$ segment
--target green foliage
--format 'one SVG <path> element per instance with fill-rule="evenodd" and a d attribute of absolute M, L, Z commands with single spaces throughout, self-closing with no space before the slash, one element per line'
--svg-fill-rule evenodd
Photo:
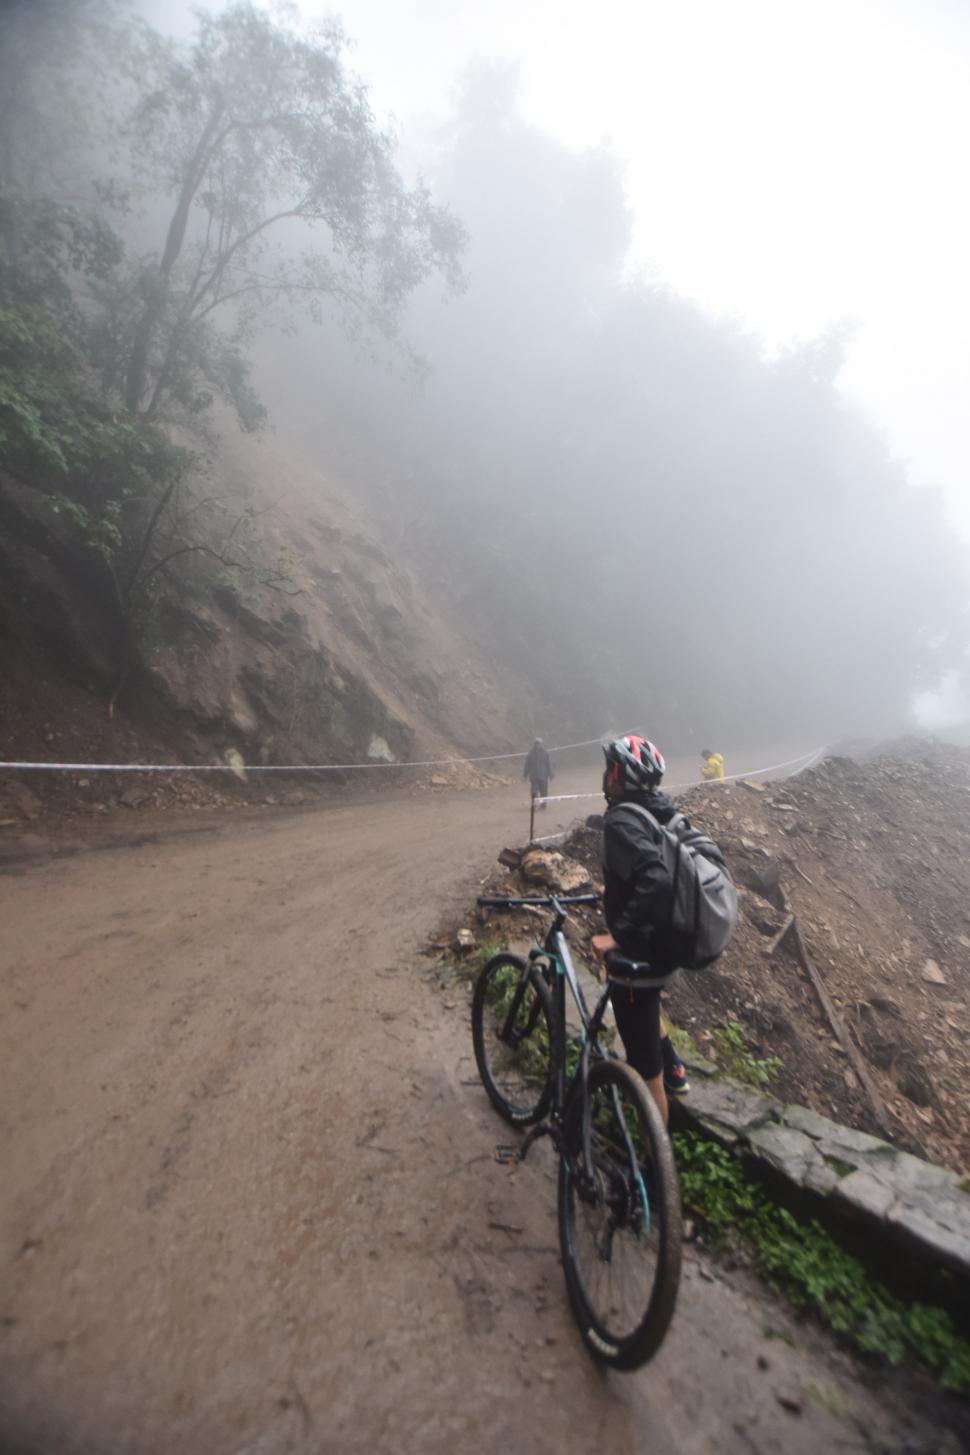
<path fill-rule="evenodd" d="M 539 1016 L 531 1033 L 516 1046 L 514 1056 L 517 1071 L 537 1084 L 542 1084 L 548 1075 L 551 1051 L 548 1030 L 543 1017 Z M 512 1006 L 520 981 L 520 973 L 512 964 L 502 967 L 492 978 L 489 989 L 489 1011 L 498 1023 L 504 1021 Z M 528 990 L 523 996 L 514 1023 L 516 1030 L 524 1030 L 529 1024 L 535 1004 L 535 992 Z"/>
<path fill-rule="evenodd" d="M 472 981 L 477 980 L 479 973 L 490 960 L 507 949 L 504 939 L 488 939 L 480 945 L 460 963 L 459 968 L 462 975 Z"/>
<path fill-rule="evenodd" d="M 106 397 L 93 362 L 95 325 L 76 299 L 77 284 L 102 283 L 119 261 L 120 243 L 105 225 L 93 222 L 75 208 L 9 196 L 0 198 L 0 462 L 10 473 L 43 493 L 52 512 L 69 520 L 83 542 L 108 560 L 117 556 L 124 544 L 122 509 L 186 470 L 189 452 L 176 446 L 158 428 L 132 419 Z"/>
<path fill-rule="evenodd" d="M 746 1176 L 739 1162 L 728 1150 L 689 1132 L 673 1135 L 685 1204 L 701 1217 L 715 1238 L 733 1230 L 752 1246 L 757 1268 L 776 1288 L 861 1349 L 894 1365 L 913 1354 L 935 1370 L 945 1388 L 970 1394 L 970 1344 L 957 1333 L 947 1312 L 921 1304 L 905 1304 L 894 1296 L 815 1221 L 803 1222 L 770 1201 L 761 1187 Z"/>
<path fill-rule="evenodd" d="M 97 517 L 83 505 L 64 494 L 56 492 L 48 496 L 47 502 L 52 514 L 67 516 L 77 528 L 85 543 L 103 557 L 106 562 L 111 562 L 123 545 L 123 539 L 118 523 L 120 515 L 121 501 L 107 501 L 103 516 Z"/>
<path fill-rule="evenodd" d="M 701 1053 L 689 1032 L 675 1025 L 665 1011 L 665 1018 L 670 1038 L 678 1054 L 683 1058 L 701 1059 Z"/>
<path fill-rule="evenodd" d="M 292 581 L 292 559 L 262 565 L 247 532 L 253 512 L 209 497 L 205 516 L 189 469 L 198 459 L 168 435 L 173 424 L 204 441 L 215 401 L 226 400 L 243 430 L 260 429 L 266 415 L 250 380 L 249 350 L 257 321 L 270 309 L 278 323 L 335 309 L 351 332 L 377 331 L 396 342 L 398 314 L 412 289 L 440 269 L 457 285 L 462 228 L 421 186 L 407 187 L 394 165 L 392 139 L 377 128 L 363 88 L 342 66 L 345 39 L 333 21 L 312 31 L 283 6 L 272 15 L 249 0 L 233 0 L 216 15 L 199 15 L 193 41 L 172 43 L 132 16 L 123 0 L 22 0 L 0 55 L 0 417 L 0 465 L 42 496 L 52 518 L 49 542 L 63 563 L 76 548 L 86 591 L 94 580 L 114 597 L 123 626 L 119 684 L 131 662 L 136 636 L 175 561 L 213 560 L 237 582 L 243 575 L 280 589 Z M 108 218 L 121 219 L 145 203 L 134 260 Z M 160 208 L 168 210 L 155 249 L 144 253 L 145 228 L 155 228 Z M 106 569 L 90 571 L 92 552 Z"/>
<path fill-rule="evenodd" d="M 714 1044 L 718 1067 L 728 1075 L 743 1083 L 758 1089 L 766 1089 L 775 1081 L 783 1063 L 778 1057 L 757 1057 L 748 1046 L 741 1026 L 736 1020 L 731 1020 L 714 1032 Z"/>
<path fill-rule="evenodd" d="M 517 1052 L 518 1068 L 527 1075 L 532 1074 L 539 1080 L 545 1080 L 551 1050 L 544 1020 L 539 1020 L 529 1041 L 519 1047 Z M 518 972 L 511 966 L 506 966 L 493 978 L 490 1008 L 496 1016 L 503 1016 L 510 1008 L 518 983 Z M 484 965 L 505 947 L 499 942 L 492 941 L 480 946 L 464 964 L 470 979 L 476 979 Z M 568 1081 L 578 1070 L 584 1042 L 580 1036 L 567 1030 L 565 1038 L 565 1070 Z M 604 1050 L 609 1048 L 615 1040 L 615 1033 L 611 1028 L 603 1026 L 599 1034 L 599 1043 Z"/>

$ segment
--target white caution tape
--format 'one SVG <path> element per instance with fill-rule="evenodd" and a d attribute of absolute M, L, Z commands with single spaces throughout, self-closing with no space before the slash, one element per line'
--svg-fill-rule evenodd
<path fill-rule="evenodd" d="M 380 769 L 434 768 L 522 759 L 528 755 L 524 751 L 464 758 L 456 757 L 433 760 L 390 762 L 386 761 L 340 764 L 244 764 L 236 763 L 214 764 L 149 764 L 127 763 L 0 761 L 0 771 L 95 773 L 238 773 L 274 772 L 297 773 L 343 772 Z M 743 774 L 728 775 L 724 780 L 700 780 L 696 782 L 670 785 L 671 789 L 678 790 L 701 785 L 706 782 L 733 781 L 744 778 L 761 776 L 799 763 L 802 771 L 811 766 L 826 750 L 820 747 L 810 754 Z M 599 799 L 601 793 L 544 796 L 534 800 L 536 804 Z M 551 754 L 602 744 L 603 738 L 596 739 L 548 748 Z"/>
<path fill-rule="evenodd" d="M 559 802 L 574 801 L 590 801 L 594 799 L 602 799 L 604 795 L 602 791 L 595 793 L 563 795 L 544 797 L 538 797 L 531 801 L 537 805 Z"/>
<path fill-rule="evenodd" d="M 826 752 L 825 746 L 787 761 L 737 774 L 727 775 L 722 779 L 698 779 L 687 782 L 665 785 L 665 791 L 681 791 L 700 786 L 706 786 L 752 778 L 757 778 L 800 763 L 799 772 L 808 770 Z M 601 791 L 597 793 L 581 794 L 553 795 L 536 798 L 532 801 L 537 804 L 556 802 L 599 799 L 604 796 Z"/>
<path fill-rule="evenodd" d="M 0 771 L 40 771 L 86 773 L 152 773 L 247 772 L 308 772 L 355 771 L 364 769 L 419 768 L 445 767 L 526 758 L 527 752 L 515 752 L 464 758 L 456 757 L 434 760 L 393 762 L 383 761 L 344 764 L 288 765 L 235 763 L 231 764 L 122 764 L 55 762 L 0 761 Z M 600 744 L 604 740 L 597 739 L 549 748 L 549 752 L 561 752 Z"/>

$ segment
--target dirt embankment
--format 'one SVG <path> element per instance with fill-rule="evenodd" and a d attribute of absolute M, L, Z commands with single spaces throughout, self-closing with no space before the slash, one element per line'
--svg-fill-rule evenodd
<path fill-rule="evenodd" d="M 508 766 L 501 761 L 490 765 L 455 761 L 427 769 L 369 768 L 357 772 L 283 773 L 202 773 L 0 772 L 0 858 L 6 847 L 17 858 L 22 831 L 56 840 L 84 837 L 86 825 L 117 826 L 123 834 L 155 813 L 183 815 L 215 810 L 290 808 L 347 797 L 383 797 L 388 791 L 441 792 L 456 789 L 493 789 L 506 779 L 490 769 Z M 214 763 L 225 761 L 216 740 L 207 745 L 190 734 L 172 737 L 161 723 L 155 731 L 121 713 L 108 721 L 103 696 L 94 688 L 67 680 L 55 659 L 40 651 L 21 647 L 6 654 L 0 642 L 0 760 L 81 763 Z"/>
<path fill-rule="evenodd" d="M 861 763 L 837 757 L 796 778 L 762 785 L 728 784 L 693 789 L 681 797 L 684 810 L 721 843 L 741 893 L 742 912 L 734 941 L 714 971 L 681 975 L 666 996 L 672 1018 L 710 1056 L 718 1028 L 737 1021 L 753 1055 L 782 1060 L 772 1091 L 851 1126 L 883 1136 L 874 1108 L 803 967 L 791 935 L 775 943 L 791 912 L 797 921 L 807 955 L 818 972 L 843 1027 L 884 1105 L 896 1144 L 959 1171 L 970 1169 L 970 1049 L 966 1036 L 970 987 L 970 750 L 930 743 L 919 750 L 924 756 L 883 756 Z M 595 870 L 599 860 L 600 831 L 586 826 L 573 834 L 566 849 Z M 575 933 L 581 949 L 598 919 L 577 915 Z"/>
<path fill-rule="evenodd" d="M 359 762 L 443 757 L 457 749 L 473 754 L 514 748 L 537 728 L 535 693 L 527 681 L 514 681 L 471 636 L 439 581 L 410 559 L 382 516 L 342 482 L 322 479 L 305 461 L 272 445 L 226 440 L 215 463 L 213 498 L 193 516 L 193 539 L 215 545 L 226 528 L 226 509 L 248 524 L 242 563 L 224 567 L 194 546 L 160 569 L 127 626 L 106 564 L 76 540 L 70 521 L 47 510 L 30 491 L 0 472 L 0 757 L 25 756 L 22 725 L 34 721 L 32 678 L 50 679 L 58 688 L 51 710 L 43 713 L 53 735 L 36 756 L 50 758 L 70 734 L 71 722 L 62 723 L 59 697 L 72 709 L 87 695 L 93 718 L 80 736 L 90 757 L 109 701 L 145 742 L 161 739 L 183 760 L 205 762 L 231 748 L 253 763 Z M 116 762 L 123 732 L 112 736 L 107 757 Z"/>

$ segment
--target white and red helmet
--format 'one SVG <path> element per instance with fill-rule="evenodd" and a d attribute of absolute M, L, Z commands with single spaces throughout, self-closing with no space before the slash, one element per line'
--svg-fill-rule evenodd
<path fill-rule="evenodd" d="M 606 744 L 603 748 L 608 770 L 615 766 L 619 771 L 618 776 L 625 791 L 632 791 L 658 785 L 667 767 L 662 753 L 652 742 L 640 736 L 630 734 Z"/>

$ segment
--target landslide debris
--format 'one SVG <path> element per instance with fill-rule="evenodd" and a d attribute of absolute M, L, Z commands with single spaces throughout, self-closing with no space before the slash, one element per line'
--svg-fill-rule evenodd
<path fill-rule="evenodd" d="M 384 792 L 391 782 L 395 791 L 486 790 L 505 780 L 485 767 L 455 759 L 431 769 L 401 769 L 347 773 L 250 773 L 243 779 L 232 773 L 107 773 L 84 771 L 57 773 L 0 771 L 0 854 L 22 829 L 43 828 L 45 834 L 76 834 L 85 823 L 99 824 L 162 812 L 218 811 L 245 806 L 262 809 L 289 808 L 312 804 L 350 786 L 355 794 Z M 0 760 L 79 763 L 136 763 L 195 762 L 201 764 L 238 761 L 239 755 L 226 743 L 198 741 L 181 734 L 176 746 L 163 730 L 153 731 L 119 714 L 109 722 L 98 689 L 65 679 L 47 655 L 30 648 L 6 656 L 0 643 Z"/>
<path fill-rule="evenodd" d="M 970 1169 L 970 1060 L 966 1032 L 970 987 L 970 750 L 933 743 L 905 756 L 887 755 L 861 762 L 836 757 L 795 778 L 764 785 L 763 792 L 743 784 L 699 788 L 683 796 L 684 808 L 722 843 L 743 896 L 736 938 L 713 974 L 681 975 L 668 997 L 672 1015 L 705 1050 L 719 1025 L 736 1019 L 755 1055 L 776 1055 L 783 1062 L 774 1091 L 786 1101 L 798 1101 L 843 1123 L 881 1135 L 873 1107 L 802 965 L 792 934 L 778 938 L 788 913 L 794 914 L 806 952 L 887 1110 L 897 1144 L 955 1170 Z"/>
<path fill-rule="evenodd" d="M 512 748 L 526 736 L 536 702 L 528 682 L 511 685 L 487 652 L 473 644 L 438 582 L 411 563 L 383 513 L 277 447 L 225 439 L 220 448 L 215 477 L 254 527 L 249 555 L 259 571 L 214 571 L 208 555 L 185 552 L 159 575 L 157 592 L 128 628 L 123 626 L 107 573 L 78 573 L 70 533 L 62 516 L 50 522 L 31 492 L 0 470 L 0 757 L 25 757 L 22 728 L 34 721 L 32 677 L 38 672 L 69 704 L 80 693 L 100 700 L 102 713 L 141 737 L 169 743 L 179 759 L 206 762 L 231 747 L 251 763 L 344 763 L 440 759 L 458 751 L 472 755 Z M 71 723 L 52 691 L 48 719 L 57 738 L 65 735 Z M 118 735 L 112 742 L 111 761 L 121 761 Z M 286 481 L 285 495 L 276 494 L 275 481 Z"/>
<path fill-rule="evenodd" d="M 903 755 L 868 756 L 864 763 L 838 756 L 795 778 L 770 782 L 705 785 L 681 795 L 682 807 L 721 844 L 740 892 L 741 913 L 735 939 L 714 970 L 681 973 L 664 997 L 671 1016 L 708 1058 L 716 1055 L 716 1033 L 735 1021 L 753 1057 L 781 1059 L 772 1093 L 863 1131 L 885 1136 L 870 1096 L 850 1062 L 855 1051 L 886 1115 L 896 1145 L 965 1174 L 970 1170 L 970 1046 L 966 1037 L 970 1004 L 970 749 L 914 742 Z M 559 852 L 599 880 L 600 830 L 595 818 L 572 832 Z M 498 895 L 541 894 L 507 848 L 485 892 Z M 597 910 L 571 912 L 571 940 L 589 962 L 588 935 L 603 926 Z M 523 940 L 524 916 L 489 911 L 487 935 Z M 826 1013 L 790 929 L 791 916 L 835 1018 Z"/>

